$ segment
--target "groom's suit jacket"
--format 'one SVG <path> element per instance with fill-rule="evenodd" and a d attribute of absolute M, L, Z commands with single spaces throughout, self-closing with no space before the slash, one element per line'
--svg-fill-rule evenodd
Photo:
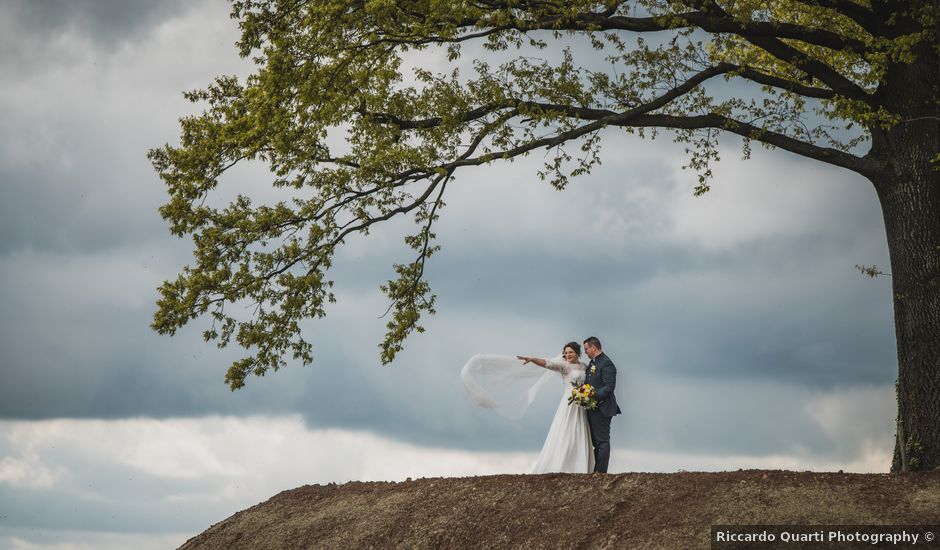
<path fill-rule="evenodd" d="M 608 418 L 621 413 L 614 392 L 617 372 L 614 364 L 606 354 L 601 353 L 591 361 L 585 374 L 585 382 L 589 384 L 595 388 L 595 399 L 598 403 L 598 410 Z"/>

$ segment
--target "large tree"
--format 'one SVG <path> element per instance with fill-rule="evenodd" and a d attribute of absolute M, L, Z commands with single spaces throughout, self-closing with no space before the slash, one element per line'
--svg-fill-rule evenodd
<path fill-rule="evenodd" d="M 311 345 L 301 336 L 301 321 L 322 316 L 333 297 L 328 273 L 334 253 L 344 240 L 397 216 L 412 216 L 416 230 L 406 241 L 415 251 L 412 261 L 394 266 L 398 277 L 382 286 L 391 301 L 388 331 L 380 346 L 382 362 L 391 362 L 424 313 L 434 313 L 434 297 L 424 276 L 424 264 L 437 249 L 433 229 L 449 186 L 462 168 L 504 162 L 542 149 L 547 160 L 538 175 L 559 189 L 596 165 L 603 138 L 621 130 L 642 136 L 665 128 L 690 147 L 688 166 L 699 173 L 695 194 L 707 192 L 721 134 L 741 136 L 745 155 L 754 141 L 855 172 L 874 186 L 882 207 L 890 253 L 898 356 L 898 416 L 894 471 L 940 467 L 940 156 L 938 3 L 930 0 L 233 0 L 232 15 L 241 25 L 240 54 L 255 60 L 256 71 L 244 80 L 224 76 L 186 97 L 205 106 L 201 115 L 182 119 L 180 144 L 151 150 L 150 159 L 168 187 L 169 200 L 160 210 L 174 234 L 194 238 L 194 259 L 175 279 L 162 284 L 153 328 L 169 335 L 199 316 L 212 319 L 204 337 L 225 347 L 233 338 L 247 353 L 230 367 L 225 379 L 233 390 L 244 385 L 247 376 L 282 367 L 288 354 L 306 363 L 312 360 Z M 288 196 L 275 204 L 253 204 L 246 195 L 220 206 L 213 198 L 224 172 L 244 161 L 262 161 L 271 168 L 271 184 Z M 447 56 L 454 68 L 436 72 L 421 66 L 431 50 Z M 225 309 L 233 303 L 254 304 L 248 315 L 236 318 Z M 743 97 L 729 97 L 728 90 L 747 90 Z M 577 56 L 590 51 L 588 63 Z"/>

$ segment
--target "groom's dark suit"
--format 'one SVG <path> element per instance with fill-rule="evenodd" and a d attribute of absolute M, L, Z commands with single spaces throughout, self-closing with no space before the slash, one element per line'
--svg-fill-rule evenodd
<path fill-rule="evenodd" d="M 616 381 L 616 368 L 612 361 L 602 352 L 591 361 L 585 375 L 585 382 L 595 388 L 595 399 L 598 403 L 598 408 L 586 412 L 591 432 L 592 443 L 594 447 L 595 464 L 594 471 L 607 473 L 610 454 L 610 428 L 612 417 L 621 413 L 614 392 Z"/>

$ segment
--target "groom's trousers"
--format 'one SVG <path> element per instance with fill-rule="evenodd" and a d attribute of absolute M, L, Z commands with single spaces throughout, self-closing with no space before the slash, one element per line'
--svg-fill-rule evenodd
<path fill-rule="evenodd" d="M 610 455 L 610 428 L 612 418 L 606 416 L 601 412 L 597 410 L 588 411 L 587 416 L 591 433 L 592 444 L 594 448 L 595 465 L 593 470 L 596 472 L 607 473 Z"/>

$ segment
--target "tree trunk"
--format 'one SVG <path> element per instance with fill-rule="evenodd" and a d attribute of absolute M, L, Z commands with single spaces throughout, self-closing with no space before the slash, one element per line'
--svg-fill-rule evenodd
<path fill-rule="evenodd" d="M 898 436 L 905 441 L 904 454 L 897 441 L 892 471 L 932 469 L 940 466 L 940 177 L 940 173 L 934 171 L 907 182 L 897 182 L 880 194 L 884 215 L 891 260 L 898 359 L 897 397 L 898 401 Z M 917 179 L 927 180 L 918 184 Z"/>
<path fill-rule="evenodd" d="M 899 114 L 903 120 L 873 140 L 872 156 L 880 158 L 887 170 L 884 176 L 873 180 L 882 206 L 891 261 L 898 360 L 897 398 L 898 402 L 897 433 L 892 472 L 935 469 L 940 466 L 940 164 L 931 161 L 940 151 L 940 118 L 938 114 L 938 90 L 940 70 L 937 53 L 930 44 L 923 44 L 914 63 L 897 65 L 888 72 L 881 94 L 890 111 Z"/>

